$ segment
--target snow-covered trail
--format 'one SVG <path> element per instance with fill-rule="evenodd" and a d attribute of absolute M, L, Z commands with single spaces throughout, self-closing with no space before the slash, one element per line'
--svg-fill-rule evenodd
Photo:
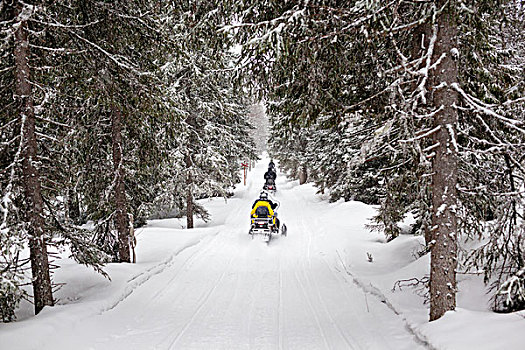
<path fill-rule="evenodd" d="M 247 187 L 238 190 L 234 198 L 210 208 L 214 222 L 198 229 L 205 234 L 171 254 L 167 259 L 128 280 L 129 291 L 109 306 L 75 321 L 55 326 L 52 337 L 45 337 L 39 344 L 38 349 L 389 349 L 424 349 L 405 328 L 404 322 L 379 299 L 365 292 L 349 279 L 338 256 L 338 241 L 329 238 L 331 233 L 325 221 L 334 219 L 324 215 L 327 204 L 305 195 L 297 185 L 278 175 L 276 199 L 280 202 L 279 217 L 288 225 L 288 237 L 276 237 L 268 246 L 257 238 L 252 240 L 248 233 L 250 208 L 262 185 L 268 159 L 263 159 L 250 173 Z M 340 220 L 352 220 L 352 215 L 363 215 L 358 212 Z M 356 220 L 356 229 L 362 230 L 360 220 Z"/>

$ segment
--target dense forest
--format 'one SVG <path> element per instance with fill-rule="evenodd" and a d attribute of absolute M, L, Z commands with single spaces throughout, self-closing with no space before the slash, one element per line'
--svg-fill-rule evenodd
<path fill-rule="evenodd" d="M 68 246 L 77 262 L 90 265 L 102 273 L 105 262 L 129 262 L 135 259 L 133 228 L 142 225 L 151 214 L 160 211 L 174 211 L 186 215 L 189 229 L 195 215 L 206 217 L 207 213 L 194 200 L 208 196 L 228 196 L 233 185 L 239 181 L 240 159 L 255 159 L 254 144 L 248 133 L 251 127 L 244 116 L 250 103 L 245 94 L 234 86 L 235 72 L 232 68 L 237 58 L 227 48 L 232 45 L 227 35 L 211 35 L 222 22 L 222 17 L 212 11 L 214 5 L 179 2 L 119 1 L 115 2 L 81 1 L 36 2 L 2 1 L 0 5 L 1 41 L 1 151 L 2 217 L 0 239 L 1 255 L 0 306 L 3 321 L 12 320 L 17 303 L 26 296 L 24 290 L 29 264 L 32 272 L 35 309 L 37 313 L 46 305 L 53 305 L 52 257 L 47 254 L 48 248 Z M 30 248 L 30 262 L 20 259 L 20 252 L 28 244 Z M 87 229 L 82 225 L 91 221 L 95 227 Z"/>
<path fill-rule="evenodd" d="M 355 200 L 380 207 L 369 229 L 382 231 L 392 241 L 402 233 L 399 224 L 408 213 L 416 219 L 409 233 L 424 236 L 426 245 L 420 253 L 432 256 L 428 281 L 431 321 L 456 308 L 456 271 L 482 272 L 493 295 L 493 310 L 507 312 L 525 308 L 525 235 L 523 223 L 525 120 L 525 4 L 520 0 L 448 0 L 338 1 L 334 0 L 258 1 L 233 0 L 215 1 L 36 1 L 0 0 L 0 299 L 0 313 L 4 322 L 13 321 L 21 299 L 30 297 L 26 287 L 31 282 L 35 313 L 54 304 L 53 251 L 69 248 L 74 259 L 104 274 L 104 263 L 135 261 L 133 231 L 153 215 L 166 210 L 187 217 L 187 229 L 193 228 L 193 216 L 205 218 L 209 215 L 195 200 L 215 196 L 227 197 L 240 178 L 241 161 L 258 159 L 252 127 L 262 113 L 255 113 L 252 105 L 263 100 L 269 117 L 268 151 L 293 178 L 315 183 L 320 193 L 328 192 L 332 200 Z M 480 241 L 475 250 L 465 248 L 468 241 Z"/>

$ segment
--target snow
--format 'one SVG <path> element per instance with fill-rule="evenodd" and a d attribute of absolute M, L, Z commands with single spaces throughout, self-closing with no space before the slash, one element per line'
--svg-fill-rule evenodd
<path fill-rule="evenodd" d="M 0 349 L 11 349 L 311 349 L 522 349 L 525 339 L 523 313 L 497 314 L 489 311 L 488 297 L 479 276 L 458 274 L 458 309 L 429 324 L 423 288 L 401 285 L 392 290 L 397 281 L 428 276 L 429 255 L 418 258 L 423 238 L 404 234 L 387 244 L 382 234 L 368 232 L 364 226 L 375 212 L 374 208 L 358 202 L 328 202 L 326 196 L 316 195 L 316 189 L 308 184 L 301 186 L 278 173 L 276 200 L 280 201 L 279 217 L 288 227 L 288 236 L 274 238 L 268 246 L 257 237 L 252 240 L 248 233 L 250 207 L 263 185 L 263 174 L 270 159 L 265 156 L 249 174 L 247 184 L 236 189 L 234 197 L 227 201 L 216 199 L 201 201 L 213 216 L 209 223 L 198 221 L 195 229 L 186 230 L 181 219 L 151 220 L 145 228 L 137 230 L 137 264 L 109 264 L 106 269 L 111 277 L 111 281 L 65 258 L 58 262 L 61 267 L 54 275 L 54 280 L 68 283 L 55 294 L 59 301 L 56 307 L 46 308 L 37 316 L 31 316 L 31 305 L 24 304 L 18 314 L 19 322 L 0 325 Z"/>
<path fill-rule="evenodd" d="M 436 216 L 438 216 L 438 217 L 442 215 L 445 211 L 447 207 L 447 204 L 444 203 L 442 204 L 438 208 L 436 212 Z"/>

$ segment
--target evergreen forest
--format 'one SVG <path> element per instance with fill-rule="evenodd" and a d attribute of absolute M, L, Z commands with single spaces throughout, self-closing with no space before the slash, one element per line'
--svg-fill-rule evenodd
<path fill-rule="evenodd" d="M 0 320 L 13 322 L 21 300 L 31 300 L 36 314 L 55 303 L 54 293 L 62 282 L 53 278 L 58 252 L 69 252 L 71 258 L 111 279 L 104 269 L 107 264 L 132 263 L 138 260 L 134 231 L 153 217 L 184 216 L 187 230 L 194 228 L 194 219 L 209 220 L 211 215 L 198 200 L 215 197 L 231 198 L 234 188 L 242 183 L 242 163 L 256 161 L 264 148 L 291 179 L 314 184 L 319 194 L 327 194 L 331 201 L 358 201 L 378 208 L 367 229 L 383 233 L 389 243 L 403 234 L 424 236 L 425 245 L 417 254 L 430 256 L 430 274 L 418 282 L 427 290 L 431 322 L 456 308 L 457 272 L 483 274 L 494 312 L 512 312 L 525 309 L 525 6 L 524 0 L 211 0 L 155 1 L 133 0 L 66 0 L 44 1 L 0 0 Z M 415 220 L 407 231 L 400 224 L 408 215 Z M 268 137 L 262 140 L 258 128 L 267 123 Z"/>

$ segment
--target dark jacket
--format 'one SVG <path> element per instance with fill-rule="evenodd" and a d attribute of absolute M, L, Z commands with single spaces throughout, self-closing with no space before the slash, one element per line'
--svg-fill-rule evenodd
<path fill-rule="evenodd" d="M 270 179 L 275 180 L 276 178 L 276 174 L 272 169 L 268 169 L 268 171 L 264 174 L 264 178 L 265 180 Z"/>
<path fill-rule="evenodd" d="M 273 210 L 274 209 L 277 207 L 277 203 L 275 203 L 268 199 L 264 200 L 265 199 L 258 199 L 253 203 L 252 208 L 253 209 L 258 202 L 267 202 Z"/>

